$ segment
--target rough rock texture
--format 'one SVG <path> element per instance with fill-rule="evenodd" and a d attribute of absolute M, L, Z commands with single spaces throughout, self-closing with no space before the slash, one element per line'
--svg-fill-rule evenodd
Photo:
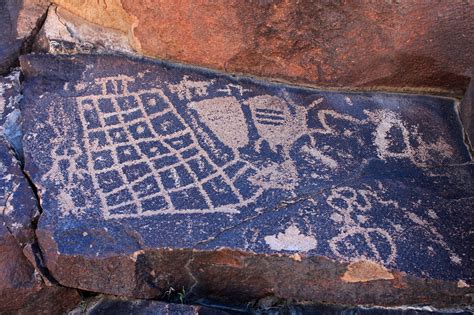
<path fill-rule="evenodd" d="M 16 64 L 20 51 L 28 46 L 41 21 L 45 15 L 50 1 L 46 0 L 2 0 L 0 3 L 0 74 L 4 74 L 8 72 L 10 68 Z"/>
<path fill-rule="evenodd" d="M 49 283 L 46 285 L 40 273 L 34 268 L 37 252 L 32 251 L 34 239 L 33 220 L 39 214 L 35 197 L 22 172 L 19 165 L 5 140 L 0 135 L 0 261 L 0 313 L 5 314 L 47 314 L 61 314 L 79 301 L 79 296 L 76 290 L 63 288 Z"/>
<path fill-rule="evenodd" d="M 113 29 L 103 27 L 76 16 L 65 10 L 52 5 L 49 9 L 47 17 L 34 43 L 33 50 L 58 54 L 71 54 L 80 52 L 85 53 L 125 53 L 130 54 L 134 53 L 128 42 L 128 37 L 121 32 Z"/>
<path fill-rule="evenodd" d="M 98 1 L 94 0 L 54 0 L 59 4 L 73 13 L 95 23 L 118 30 L 128 37 L 131 45 L 141 54 L 215 68 L 298 82 L 330 87 L 399 88 L 446 90 L 456 91 L 460 95 L 469 82 L 468 71 L 474 64 L 474 4 L 470 1 L 442 1 L 434 2 L 412 1 L 355 2 L 337 1 L 225 1 L 221 0 L 197 2 L 191 0 L 179 1 L 119 0 Z"/>
<path fill-rule="evenodd" d="M 21 89 L 20 80 L 20 71 L 17 69 L 11 72 L 9 76 L 5 77 L 0 77 L 0 137 L 4 137 L 14 150 L 21 161 L 23 154 L 21 139 L 20 118 L 21 114 L 19 110 L 19 102 L 21 98 L 20 87 Z"/>
<path fill-rule="evenodd" d="M 227 312 L 199 306 L 167 303 L 151 300 L 141 300 L 127 299 L 110 296 L 103 296 L 85 305 L 82 305 L 68 314 L 71 315 L 84 315 L 119 314 L 149 315 L 153 314 L 166 315 L 227 315 Z"/>
<path fill-rule="evenodd" d="M 469 86 L 462 100 L 460 107 L 461 118 L 466 134 L 471 145 L 471 149 L 474 148 L 474 77 L 471 81 Z"/>
<path fill-rule="evenodd" d="M 0 76 L 0 134 L 4 135 L 5 126 L 4 126 L 12 112 L 18 109 L 18 102 L 21 97 L 20 94 L 20 84 L 19 80 L 20 72 L 17 70 L 11 72 L 9 76 L 3 77 Z"/>
<path fill-rule="evenodd" d="M 38 190 L 43 211 L 36 231 L 48 270 L 63 285 L 97 292 L 141 298 L 162 298 L 170 289 L 187 292 L 188 297 L 206 297 L 244 301 L 267 296 L 333 303 L 394 305 L 424 303 L 439 305 L 463 305 L 471 302 L 472 286 L 472 222 L 474 166 L 471 162 L 453 100 L 425 96 L 358 93 L 336 93 L 271 84 L 163 63 L 110 56 L 90 55 L 62 56 L 31 55 L 20 58 L 25 77 L 22 103 L 25 168 Z"/>

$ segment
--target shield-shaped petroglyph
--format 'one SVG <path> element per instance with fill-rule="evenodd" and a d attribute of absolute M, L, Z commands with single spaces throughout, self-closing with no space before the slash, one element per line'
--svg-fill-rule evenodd
<path fill-rule="evenodd" d="M 232 96 L 227 97 L 218 97 L 190 103 L 189 107 L 197 111 L 201 119 L 223 143 L 233 149 L 244 147 L 249 141 L 247 124 L 240 104 L 236 98 Z"/>

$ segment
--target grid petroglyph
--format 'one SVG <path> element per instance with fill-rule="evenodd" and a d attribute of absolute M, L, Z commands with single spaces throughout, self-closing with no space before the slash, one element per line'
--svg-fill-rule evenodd
<path fill-rule="evenodd" d="M 195 133 L 176 110 L 167 97 L 160 89 L 152 89 L 133 92 L 128 91 L 128 83 L 134 79 L 125 76 L 109 77 L 96 80 L 103 92 L 99 95 L 78 96 L 77 101 L 84 133 L 84 143 L 88 158 L 88 167 L 96 190 L 101 200 L 104 218 L 118 218 L 146 216 L 159 214 L 222 213 L 238 213 L 237 207 L 255 200 L 262 191 L 257 191 L 253 196 L 245 198 L 234 183 L 241 173 L 227 174 L 224 169 L 235 164 L 233 160 L 222 166 L 216 165 L 206 152 L 200 148 Z M 251 167 L 248 163 L 240 163 L 245 165 L 238 172 L 243 172 Z"/>

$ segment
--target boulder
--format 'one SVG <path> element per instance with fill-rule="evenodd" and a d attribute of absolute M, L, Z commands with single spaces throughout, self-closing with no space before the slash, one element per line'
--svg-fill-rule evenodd
<path fill-rule="evenodd" d="M 16 64 L 20 52 L 25 50 L 30 45 L 33 38 L 40 27 L 48 8 L 50 0 L 4 0 L 0 2 L 0 75 L 7 73 L 11 67 Z"/>
<path fill-rule="evenodd" d="M 474 59 L 474 5 L 471 1 L 411 2 L 388 1 L 378 2 L 311 1 L 206 1 L 197 3 L 191 0 L 179 1 L 111 0 L 106 1 L 86 0 L 54 0 L 58 5 L 89 21 L 121 32 L 129 38 L 129 42 L 139 54 L 163 59 L 167 59 L 229 71 L 245 73 L 299 83 L 330 87 L 392 89 L 454 92 L 460 96 L 469 81 L 469 70 Z"/>
<path fill-rule="evenodd" d="M 472 286 L 472 219 L 474 170 L 453 99 L 401 94 L 331 92 L 270 83 L 162 62 L 105 55 L 56 56 L 37 54 L 20 57 L 24 78 L 24 97 L 21 102 L 25 168 L 37 190 L 43 211 L 36 232 L 47 270 L 62 285 L 84 290 L 138 298 L 160 298 L 171 290 L 185 293 L 187 299 L 205 297 L 242 303 L 268 296 L 280 298 L 349 305 L 369 304 L 398 305 L 431 303 L 438 306 L 465 305 L 471 303 Z"/>

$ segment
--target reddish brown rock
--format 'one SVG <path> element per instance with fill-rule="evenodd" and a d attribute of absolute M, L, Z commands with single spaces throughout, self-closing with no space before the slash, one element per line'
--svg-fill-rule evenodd
<path fill-rule="evenodd" d="M 35 40 L 33 50 L 37 52 L 47 52 L 57 54 L 92 53 L 122 53 L 133 54 L 134 52 L 128 41 L 128 37 L 121 31 L 108 28 L 90 22 L 71 13 L 63 8 L 53 5 L 49 8 L 47 17 L 42 27 Z"/>
<path fill-rule="evenodd" d="M 6 73 L 17 61 L 20 52 L 26 50 L 44 18 L 49 4 L 49 0 L 4 0 L 0 2 L 0 74 Z"/>
<path fill-rule="evenodd" d="M 474 58 L 474 5 L 468 1 L 420 2 L 375 2 L 289 1 L 178 1 L 115 0 L 106 2 L 91 0 L 54 0 L 59 4 L 73 13 L 95 23 L 121 31 L 128 37 L 131 45 L 140 53 L 144 55 L 211 67 L 218 69 L 246 73 L 307 84 L 331 87 L 368 88 L 390 88 L 424 90 L 454 90 L 459 94 L 469 81 L 467 71 L 472 65 Z"/>

